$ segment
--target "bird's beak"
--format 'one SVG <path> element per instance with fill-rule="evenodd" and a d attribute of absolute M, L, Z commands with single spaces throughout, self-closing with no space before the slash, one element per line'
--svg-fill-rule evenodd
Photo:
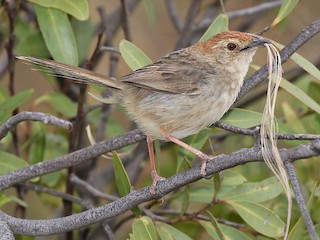
<path fill-rule="evenodd" d="M 251 49 L 263 46 L 265 44 L 271 44 L 271 42 L 270 41 L 263 38 L 259 36 L 254 36 L 252 42 L 250 43 L 240 50 L 241 51 L 249 49 Z"/>

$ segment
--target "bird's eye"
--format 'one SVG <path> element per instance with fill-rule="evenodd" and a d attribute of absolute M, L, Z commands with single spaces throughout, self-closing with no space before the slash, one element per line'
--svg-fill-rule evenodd
<path fill-rule="evenodd" d="M 237 45 L 234 43 L 228 43 L 227 47 L 229 51 L 230 50 L 231 51 L 237 48 Z"/>

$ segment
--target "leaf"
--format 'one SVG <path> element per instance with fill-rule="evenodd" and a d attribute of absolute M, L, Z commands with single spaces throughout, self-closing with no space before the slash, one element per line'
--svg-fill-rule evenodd
<path fill-rule="evenodd" d="M 297 114 L 294 110 L 288 103 L 289 102 L 283 102 L 281 103 L 281 107 L 285 117 L 286 121 L 286 125 L 288 125 L 292 130 L 292 132 L 300 133 L 303 132 L 307 132 L 302 122 L 297 115 Z"/>
<path fill-rule="evenodd" d="M 152 221 L 149 217 L 144 216 L 137 219 L 135 219 L 132 225 L 133 233 L 133 239 L 146 240 L 155 240 L 157 239 L 155 227 Z"/>
<path fill-rule="evenodd" d="M 87 0 L 49 0 L 51 1 L 45 0 L 29 0 L 29 1 L 41 6 L 49 8 L 55 8 L 60 10 L 73 16 L 79 20 L 85 20 L 89 18 L 89 8 Z"/>
<path fill-rule="evenodd" d="M 272 177 L 267 179 L 260 182 L 253 183 L 253 182 L 243 184 L 238 186 L 232 190 L 224 194 L 219 194 L 219 199 L 221 199 L 225 201 L 236 200 L 255 202 L 263 202 L 272 199 L 276 197 L 282 192 L 282 188 L 276 177 Z"/>
<path fill-rule="evenodd" d="M 209 217 L 211 221 L 212 225 L 217 233 L 219 237 L 219 239 L 224 240 L 225 240 L 225 237 L 217 221 L 213 215 L 212 215 L 210 211 L 207 210 L 206 212 Z"/>
<path fill-rule="evenodd" d="M 41 34 L 39 33 L 35 33 L 33 34 L 28 36 L 24 38 L 19 41 L 15 48 L 15 51 L 16 55 L 25 56 L 34 56 L 38 57 L 47 58 L 51 56 Z"/>
<path fill-rule="evenodd" d="M 282 4 L 278 13 L 277 17 L 276 17 L 271 25 L 271 27 L 273 27 L 279 23 L 290 14 L 290 13 L 295 7 L 298 2 L 298 0 L 283 0 Z"/>
<path fill-rule="evenodd" d="M 34 164 L 40 162 L 41 162 L 44 160 L 44 156 L 46 144 L 46 138 L 44 129 L 42 125 L 38 124 L 34 124 L 33 127 L 33 132 L 34 136 L 31 137 L 31 144 L 29 157 L 29 161 L 27 161 L 31 164 Z"/>
<path fill-rule="evenodd" d="M 320 105 L 316 102 L 309 96 L 306 93 L 296 86 L 288 81 L 284 79 L 282 79 L 280 83 L 280 87 L 282 88 L 296 98 L 309 107 L 315 111 L 320 114 Z"/>
<path fill-rule="evenodd" d="M 223 224 L 218 224 L 224 236 L 224 239 L 227 240 L 249 240 L 251 239 L 242 232 L 236 229 Z M 207 232 L 212 239 L 217 240 L 219 239 L 219 237 L 215 229 L 210 222 L 202 220 L 200 220 L 198 221 Z"/>
<path fill-rule="evenodd" d="M 221 184 L 223 186 L 235 186 L 240 185 L 248 181 L 247 180 L 242 174 L 241 174 L 237 172 L 228 170 L 226 171 L 224 171 L 223 174 L 224 175 L 223 180 Z"/>
<path fill-rule="evenodd" d="M 194 202 L 207 203 L 211 203 L 215 192 L 214 191 L 213 186 L 204 186 L 200 187 L 190 188 L 189 195 L 190 201 Z"/>
<path fill-rule="evenodd" d="M 89 20 L 84 21 L 80 21 L 74 18 L 71 19 L 71 24 L 77 44 L 78 58 L 79 63 L 83 62 L 85 60 L 88 50 L 89 50 L 94 31 L 93 23 Z"/>
<path fill-rule="evenodd" d="M 1 124 L 11 116 L 13 110 L 17 108 L 31 96 L 33 92 L 33 89 L 28 89 L 21 92 L 20 92 L 13 96 L 8 98 L 2 102 L 0 104 L 0 124 Z"/>
<path fill-rule="evenodd" d="M 0 193 L 0 207 L 6 204 L 7 203 L 12 201 L 12 198 L 9 196 L 8 196 L 5 194 L 1 192 Z"/>
<path fill-rule="evenodd" d="M 149 20 L 153 26 L 156 22 L 156 13 L 155 9 L 154 2 L 153 0 L 143 0 L 143 4 L 147 13 Z"/>
<path fill-rule="evenodd" d="M 132 70 L 136 70 L 145 66 L 152 63 L 152 62 L 144 52 L 137 47 L 132 43 L 126 40 L 121 40 L 119 47 L 121 54 L 127 64 Z"/>
<path fill-rule="evenodd" d="M 297 53 L 295 53 L 291 55 L 290 58 L 292 60 L 301 67 L 307 72 L 313 76 L 318 80 L 320 80 L 320 70 L 313 64 L 305 58 L 299 54 Z M 272 42 L 277 48 L 281 49 L 285 46 L 281 44 L 272 40 Z"/>
<path fill-rule="evenodd" d="M 215 19 L 211 24 L 204 34 L 201 38 L 200 41 L 202 41 L 208 39 L 208 38 L 221 32 L 228 31 L 228 24 L 229 20 L 227 15 L 225 14 L 220 14 L 219 16 L 215 18 Z"/>
<path fill-rule="evenodd" d="M 243 220 L 247 223 L 254 229 L 260 233 L 269 237 L 283 237 L 283 230 L 285 226 L 284 222 L 272 211 L 259 204 L 245 201 L 229 201 L 228 203 L 234 207 L 234 208 L 239 214 Z"/>
<path fill-rule="evenodd" d="M 112 153 L 112 154 L 114 166 L 115 180 L 118 191 L 120 195 L 121 196 L 125 196 L 130 193 L 131 188 L 132 188 L 129 178 L 123 165 L 121 160 L 118 155 L 114 150 Z"/>
<path fill-rule="evenodd" d="M 68 97 L 63 94 L 59 92 L 53 92 L 46 95 L 44 95 L 39 98 L 34 102 L 37 104 L 39 104 L 43 102 L 48 102 L 57 112 L 62 114 L 70 118 L 75 116 L 77 111 L 77 104 L 69 99 Z"/>
<path fill-rule="evenodd" d="M 162 240 L 192 240 L 191 238 L 182 232 L 168 224 L 161 222 L 156 222 L 155 225 L 156 225 L 156 229 L 159 235 Z"/>
<path fill-rule="evenodd" d="M 75 66 L 79 65 L 78 64 L 78 56 L 75 38 L 68 17 L 65 13 L 55 9 L 36 6 L 35 10 L 39 26 L 46 45 L 54 60 L 63 63 Z"/>
<path fill-rule="evenodd" d="M 121 160 L 118 155 L 114 150 L 112 153 L 113 162 L 114 166 L 115 181 L 117 188 L 118 191 L 121 197 L 125 196 L 131 192 L 132 186 L 129 178 Z M 142 215 L 141 214 L 141 212 L 138 206 L 135 206 L 132 210 L 136 216 Z"/>
<path fill-rule="evenodd" d="M 6 152 L 0 151 L 0 175 L 3 175 L 9 172 L 11 172 L 17 169 L 20 169 L 28 166 L 27 162 L 26 162 L 22 159 L 14 155 L 10 154 Z"/>
<path fill-rule="evenodd" d="M 262 114 L 260 113 L 249 110 L 236 108 L 232 108 L 224 115 L 220 121 L 224 123 L 229 124 L 233 126 L 245 128 L 248 128 L 260 125 L 261 121 Z"/>
<path fill-rule="evenodd" d="M 287 239 L 290 240 L 298 240 L 302 239 L 303 235 L 303 232 L 306 228 L 306 224 L 305 226 L 304 220 L 302 216 L 300 216 L 300 217 L 291 230 L 289 234 Z M 315 185 L 311 193 L 308 201 L 307 206 L 309 212 L 313 204 L 314 196 L 315 190 L 316 192 L 317 185 Z"/>

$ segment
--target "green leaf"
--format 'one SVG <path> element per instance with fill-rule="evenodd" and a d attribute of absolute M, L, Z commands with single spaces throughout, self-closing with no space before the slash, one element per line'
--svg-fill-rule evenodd
<path fill-rule="evenodd" d="M 190 201 L 194 202 L 207 203 L 211 203 L 215 192 L 214 193 L 213 185 L 212 183 L 212 186 L 208 186 L 196 187 L 190 189 L 189 193 Z"/>
<path fill-rule="evenodd" d="M 34 164 L 40 162 L 41 162 L 44 160 L 44 156 L 46 144 L 46 137 L 43 125 L 38 124 L 34 124 L 33 127 L 33 134 L 34 134 L 31 138 L 31 144 L 29 157 L 29 161 L 27 161 L 31 164 Z"/>
<path fill-rule="evenodd" d="M 200 41 L 202 41 L 208 39 L 208 38 L 221 32 L 228 31 L 228 24 L 229 20 L 227 15 L 225 14 L 220 14 L 219 16 L 215 18 L 215 19 L 211 24 L 207 30 L 201 38 Z"/>
<path fill-rule="evenodd" d="M 154 25 L 156 21 L 156 13 L 155 9 L 154 2 L 153 0 L 143 0 L 143 4 L 147 13 L 149 20 L 150 21 L 152 25 Z"/>
<path fill-rule="evenodd" d="M 131 192 L 132 186 L 129 178 L 121 160 L 117 153 L 114 150 L 112 153 L 113 162 L 114 166 L 115 181 L 117 188 L 118 191 L 121 197 L 125 196 Z M 136 216 L 142 215 L 141 214 L 141 212 L 137 205 L 132 210 Z"/>
<path fill-rule="evenodd" d="M 223 171 L 223 176 L 224 174 L 223 180 L 221 184 L 223 186 L 234 186 L 232 187 L 239 185 L 243 184 L 243 183 L 247 182 L 247 179 L 241 174 L 237 172 L 229 170 L 225 171 Z"/>
<path fill-rule="evenodd" d="M 229 124 L 233 126 L 245 128 L 248 128 L 260 125 L 261 121 L 262 114 L 260 113 L 249 110 L 236 108 L 232 108 L 224 115 L 220 121 L 224 123 Z"/>
<path fill-rule="evenodd" d="M 6 204 L 7 203 L 12 201 L 12 198 L 9 196 L 8 196 L 5 194 L 1 192 L 0 193 L 0 207 Z"/>
<path fill-rule="evenodd" d="M 161 222 L 156 222 L 155 225 L 156 225 L 156 229 L 159 235 L 162 240 L 192 240 L 191 238 L 182 232 L 168 224 Z"/>
<path fill-rule="evenodd" d="M 298 0 L 283 0 L 282 4 L 278 13 L 277 17 L 276 17 L 271 25 L 273 27 L 279 23 L 290 14 L 290 13 L 295 7 L 298 2 Z"/>
<path fill-rule="evenodd" d="M 219 199 L 221 199 L 225 201 L 236 200 L 255 202 L 263 202 L 274 198 L 278 196 L 282 191 L 283 190 L 280 183 L 278 181 L 276 177 L 272 177 L 267 179 L 260 182 L 253 183 L 253 182 L 243 184 L 238 186 L 232 190 L 224 194 L 219 194 Z"/>
<path fill-rule="evenodd" d="M 295 85 L 284 79 L 282 79 L 280 83 L 280 87 L 282 88 L 296 98 L 309 107 L 315 111 L 320 114 L 320 105 L 316 102 L 309 96 L 303 91 L 299 88 L 295 86 Z"/>
<path fill-rule="evenodd" d="M 218 224 L 224 236 L 224 239 L 227 240 L 250 240 L 250 238 L 242 232 L 238 230 L 231 227 L 227 226 L 223 224 Z M 202 226 L 207 232 L 212 239 L 216 240 L 220 239 L 215 229 L 210 222 L 202 220 L 199 220 L 199 222 Z"/>
<path fill-rule="evenodd" d="M 298 133 L 307 132 L 302 122 L 299 118 L 297 114 L 293 108 L 285 101 L 281 103 L 281 107 L 285 117 L 286 123 L 286 125 L 290 126 L 293 131 L 294 132 Z"/>
<path fill-rule="evenodd" d="M 73 16 L 79 20 L 84 20 L 88 19 L 89 15 L 89 8 L 87 0 L 49 0 L 51 1 L 45 0 L 29 0 L 29 1 L 41 6 L 51 8 L 55 8 L 60 10 Z"/>
<path fill-rule="evenodd" d="M 76 41 L 68 17 L 65 13 L 55 9 L 37 6 L 35 7 L 37 19 L 43 37 L 46 45 L 53 58 L 57 61 L 63 63 L 75 66 L 79 65 L 78 64 L 78 57 Z"/>
<path fill-rule="evenodd" d="M 143 67 L 152 63 L 152 62 L 144 52 L 137 47 L 132 43 L 126 40 L 121 40 L 119 47 L 119 49 L 123 58 L 129 67 L 133 70 L 135 70 Z"/>
<path fill-rule="evenodd" d="M 1 124 L 11 116 L 13 110 L 17 108 L 31 96 L 33 92 L 33 89 L 28 89 L 21 92 L 20 92 L 13 96 L 8 98 L 2 102 L 0 104 L 0 124 Z"/>
<path fill-rule="evenodd" d="M 302 239 L 304 230 L 306 229 L 306 224 L 305 226 L 304 220 L 302 216 L 300 216 L 300 217 L 291 230 L 289 234 L 287 239 L 290 240 L 298 240 Z M 311 207 L 312 207 L 314 198 L 314 194 L 317 188 L 317 185 L 315 185 L 312 191 L 308 201 L 307 206 L 308 211 L 310 211 Z"/>
<path fill-rule="evenodd" d="M 26 162 L 22 159 L 14 155 L 10 154 L 6 152 L 0 151 L 0 175 L 3 175 L 9 172 L 11 172 L 17 169 L 20 169 L 28 166 L 27 162 Z"/>
<path fill-rule="evenodd" d="M 193 147 L 197 149 L 202 149 L 202 148 L 205 144 L 212 133 L 212 130 L 210 129 L 204 129 L 204 130 L 197 134 L 192 135 L 184 139 L 184 142 Z M 185 161 L 185 158 L 189 159 L 193 159 L 197 157 L 194 154 L 187 150 L 183 148 L 179 148 L 178 165 L 177 169 L 180 169 L 180 167 L 183 161 Z"/>
<path fill-rule="evenodd" d="M 225 240 L 225 237 L 217 221 L 213 215 L 212 215 L 210 211 L 207 210 L 206 212 L 209 217 L 211 221 L 211 223 L 217 233 L 219 237 L 219 239 L 224 240 Z"/>
<path fill-rule="evenodd" d="M 133 233 L 133 239 L 146 240 L 155 240 L 157 239 L 155 227 L 152 221 L 149 217 L 144 216 L 137 219 L 135 219 L 132 225 Z"/>
<path fill-rule="evenodd" d="M 290 58 L 292 60 L 301 67 L 307 72 L 313 76 L 317 79 L 320 80 L 320 70 L 313 64 L 305 58 L 299 54 L 297 53 L 295 53 L 291 55 Z M 277 47 L 280 49 L 281 49 L 285 46 L 281 44 L 272 40 L 272 43 Z"/>
<path fill-rule="evenodd" d="M 59 92 L 53 92 L 46 95 L 44 95 L 39 98 L 34 102 L 37 104 L 39 104 L 43 102 L 48 102 L 57 112 L 62 114 L 70 118 L 75 116 L 77 111 L 77 105 L 76 103 L 71 101 L 68 97 L 63 94 Z"/>
<path fill-rule="evenodd" d="M 234 207 L 234 208 L 239 214 L 243 220 L 247 223 L 254 229 L 260 233 L 269 237 L 283 237 L 283 230 L 285 227 L 285 223 L 272 211 L 259 204 L 245 201 L 229 201 L 228 203 Z"/>
<path fill-rule="evenodd" d="M 114 168 L 115 180 L 118 191 L 120 195 L 121 196 L 125 196 L 130 193 L 132 187 L 128 176 L 124 167 L 121 160 L 118 155 L 114 150 L 112 153 Z"/>
<path fill-rule="evenodd" d="M 94 27 L 91 21 L 89 20 L 84 21 L 80 21 L 74 18 L 71 19 L 71 24 L 77 44 L 78 57 L 79 63 L 83 62 L 85 59 L 88 52 L 93 35 L 94 31 Z"/>
<path fill-rule="evenodd" d="M 28 36 L 24 38 L 19 41 L 15 48 L 16 55 L 27 56 L 34 56 L 38 57 L 47 58 L 51 56 L 42 36 L 40 33 L 35 33 L 33 34 Z"/>

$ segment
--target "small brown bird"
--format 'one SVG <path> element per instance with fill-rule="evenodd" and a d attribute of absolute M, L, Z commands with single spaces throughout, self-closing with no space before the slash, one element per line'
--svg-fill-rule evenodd
<path fill-rule="evenodd" d="M 51 70 L 58 75 L 85 83 L 91 83 L 113 88 L 113 98 L 120 102 L 126 109 L 129 115 L 138 125 L 141 130 L 146 133 L 151 164 L 153 182 L 150 192 L 154 193 L 157 182 L 162 179 L 157 173 L 155 165 L 155 159 L 152 139 L 169 140 L 183 147 L 197 155 L 202 160 L 201 173 L 205 177 L 206 162 L 211 159 L 209 156 L 179 140 L 190 135 L 195 134 L 219 120 L 235 101 L 256 50 L 265 44 L 271 44 L 266 39 L 254 34 L 231 31 L 221 33 L 191 46 L 168 54 L 154 63 L 137 70 L 117 80 L 100 74 L 48 60 L 31 57 L 17 57 L 19 59 L 42 66 Z"/>

